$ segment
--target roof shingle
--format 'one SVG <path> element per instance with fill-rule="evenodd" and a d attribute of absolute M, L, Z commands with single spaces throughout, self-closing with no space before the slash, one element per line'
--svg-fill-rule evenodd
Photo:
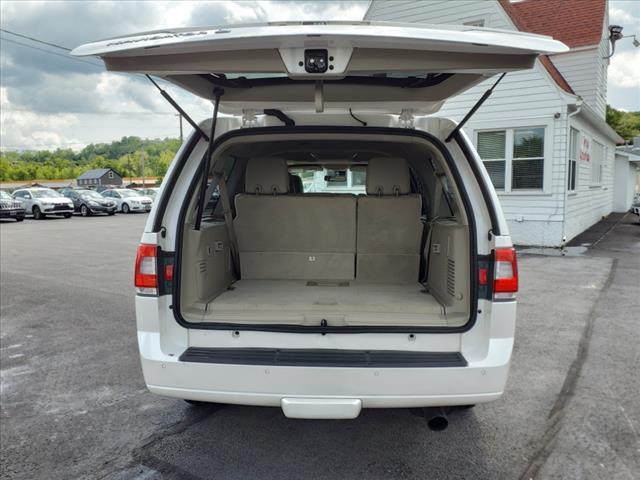
<path fill-rule="evenodd" d="M 518 30 L 526 32 L 551 36 L 555 39 L 561 41 L 571 48 L 576 48 L 585 46 L 598 45 L 602 38 L 603 26 L 605 15 L 606 0 L 499 0 L 500 4 L 511 19 Z M 575 93 L 569 84 L 547 55 L 540 55 L 539 60 L 559 87 L 571 94 Z"/>
<path fill-rule="evenodd" d="M 518 29 L 522 31 L 550 36 L 564 43 L 572 48 L 595 45 L 599 44 L 602 38 L 603 28 L 605 17 L 606 0 L 523 0 L 519 1 L 501 0 L 499 1 Z"/>

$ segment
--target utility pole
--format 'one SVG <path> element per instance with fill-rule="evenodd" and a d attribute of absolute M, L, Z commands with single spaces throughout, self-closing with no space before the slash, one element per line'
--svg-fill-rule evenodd
<path fill-rule="evenodd" d="M 183 141 L 183 118 L 181 114 L 179 112 L 178 114 L 174 114 L 178 117 L 179 117 L 180 137 L 180 142 L 182 145 Z"/>
<path fill-rule="evenodd" d="M 145 158 L 146 154 L 142 149 L 140 153 L 141 158 L 142 170 L 142 176 L 141 174 L 142 180 L 142 188 L 145 188 Z"/>

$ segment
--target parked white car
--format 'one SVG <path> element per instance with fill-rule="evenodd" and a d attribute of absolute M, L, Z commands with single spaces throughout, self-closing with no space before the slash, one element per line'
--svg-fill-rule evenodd
<path fill-rule="evenodd" d="M 498 399 L 505 388 L 514 341 L 518 279 L 515 252 L 496 192 L 472 143 L 453 121 L 432 116 L 447 99 L 496 74 L 531 68 L 539 54 L 565 52 L 567 47 L 549 37 L 468 26 L 379 25 L 374 22 L 284 23 L 233 27 L 163 30 L 162 35 L 142 34 L 83 45 L 73 55 L 99 55 L 109 70 L 157 75 L 215 103 L 227 115 L 201 123 L 178 152 L 165 177 L 152 215 L 148 218 L 135 263 L 136 309 L 139 346 L 145 380 L 151 392 L 187 400 L 280 407 L 291 418 L 355 418 L 363 408 L 469 406 Z M 327 188 L 320 193 L 304 193 L 302 177 L 309 178 L 323 170 Z M 442 411 L 436 410 L 429 423 L 434 429 L 446 426 Z M 332 193 L 332 187 L 362 189 L 367 194 Z M 357 182 L 346 182 L 348 171 L 360 171 Z"/>
<path fill-rule="evenodd" d="M 155 202 L 156 197 L 159 190 L 160 189 L 155 187 L 152 187 L 148 188 L 141 188 L 137 190 L 141 194 L 150 198 Z"/>
<path fill-rule="evenodd" d="M 19 189 L 13 192 L 13 198 L 21 200 L 24 204 L 26 214 L 31 214 L 33 218 L 38 220 L 50 215 L 62 215 L 66 218 L 70 218 L 74 211 L 74 206 L 72 201 L 54 190 L 47 188 L 35 188 Z"/>
<path fill-rule="evenodd" d="M 149 212 L 151 209 L 153 201 L 148 197 L 133 189 L 108 189 L 101 192 L 101 195 L 106 198 L 114 200 L 117 205 L 117 210 L 123 213 L 140 212 Z"/>

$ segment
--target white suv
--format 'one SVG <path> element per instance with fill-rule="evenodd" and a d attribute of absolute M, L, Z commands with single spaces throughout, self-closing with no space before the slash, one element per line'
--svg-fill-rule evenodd
<path fill-rule="evenodd" d="M 73 51 L 77 55 L 100 55 L 109 70 L 157 75 L 215 103 L 213 119 L 198 124 L 170 166 L 145 229 L 135 264 L 136 306 L 139 345 L 145 381 L 151 392 L 189 400 L 279 407 L 292 418 L 355 418 L 363 408 L 466 406 L 498 399 L 504 391 L 514 340 L 518 279 L 515 255 L 504 216 L 489 177 L 471 142 L 452 120 L 431 116 L 448 98 L 496 74 L 530 68 L 539 54 L 567 51 L 566 46 L 548 37 L 462 26 L 452 27 L 345 22 L 291 23 L 164 31 L 87 44 Z M 227 116 L 217 119 L 218 106 Z"/>
<path fill-rule="evenodd" d="M 34 219 L 42 219 L 48 215 L 62 215 L 66 218 L 70 218 L 74 211 L 74 206 L 72 201 L 54 190 L 47 188 L 29 188 L 25 189 L 20 189 L 13 192 L 13 197 L 24 202 L 25 212 L 32 215 Z"/>

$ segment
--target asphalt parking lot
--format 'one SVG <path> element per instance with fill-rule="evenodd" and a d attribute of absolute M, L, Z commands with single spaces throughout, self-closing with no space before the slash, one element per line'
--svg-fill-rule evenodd
<path fill-rule="evenodd" d="M 51 219 L 0 224 L 0 260 L 1 477 L 9 479 L 71 478 L 146 479 L 265 478 L 386 478 L 399 479 L 452 478 L 541 478 L 638 479 L 640 475 L 640 226 L 629 214 L 586 254 L 562 257 L 524 252 L 519 261 L 521 286 L 516 345 L 507 392 L 500 401 L 452 413 L 447 431 L 429 432 L 425 420 L 409 410 L 367 410 L 354 421 L 306 421 L 286 419 L 279 409 L 226 406 L 194 408 L 181 401 L 154 396 L 145 390 L 137 355 L 132 282 L 135 251 L 147 214 L 94 218 Z"/>

